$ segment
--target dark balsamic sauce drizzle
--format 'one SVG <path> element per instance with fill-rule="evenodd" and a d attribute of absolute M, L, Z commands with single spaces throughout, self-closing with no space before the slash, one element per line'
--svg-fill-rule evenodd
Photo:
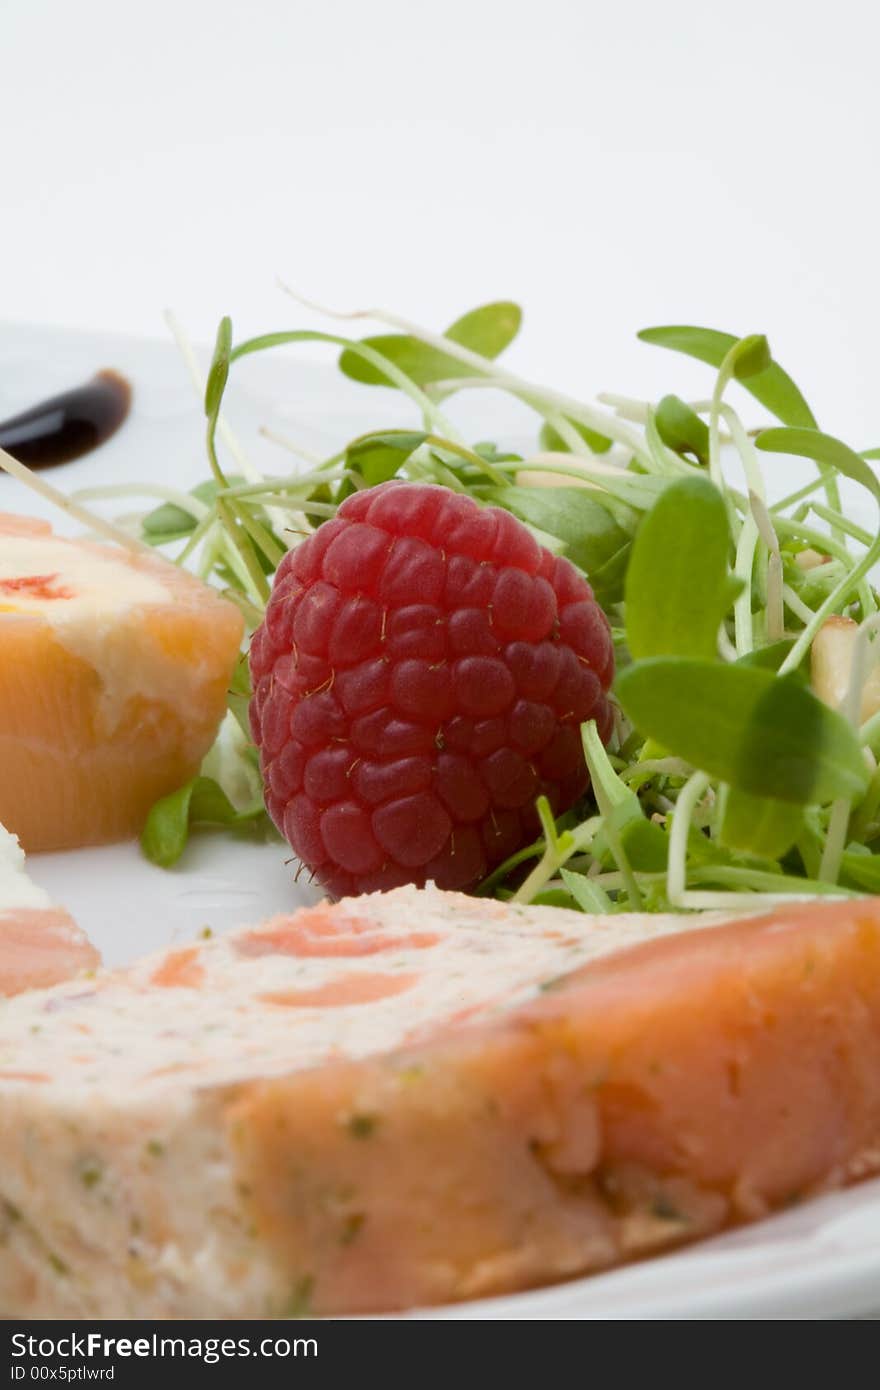
<path fill-rule="evenodd" d="M 0 446 L 22 463 L 33 469 L 65 463 L 79 458 L 101 445 L 121 426 L 130 409 L 132 389 L 125 377 L 111 369 L 103 369 L 83 385 L 50 398 L 0 423 Z"/>

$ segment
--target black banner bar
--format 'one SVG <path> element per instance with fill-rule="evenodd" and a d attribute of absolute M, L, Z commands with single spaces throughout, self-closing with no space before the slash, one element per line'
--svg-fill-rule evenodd
<path fill-rule="evenodd" d="M 365 1374 L 386 1384 L 417 1382 L 428 1373 L 453 1376 L 450 1390 L 457 1390 L 463 1375 L 481 1379 L 489 1357 L 494 1381 L 497 1374 L 533 1375 L 542 1380 L 559 1353 L 559 1331 L 566 1328 L 576 1336 L 565 1340 L 576 1356 L 591 1334 L 577 1323 L 413 1319 L 363 1320 L 306 1319 L 285 1321 L 94 1321 L 11 1321 L 0 1325 L 0 1390 L 30 1387 L 38 1383 L 153 1388 L 164 1379 L 195 1386 L 226 1383 L 230 1376 L 259 1390 L 264 1386 L 342 1384 L 340 1377 L 351 1373 L 361 1385 Z"/>

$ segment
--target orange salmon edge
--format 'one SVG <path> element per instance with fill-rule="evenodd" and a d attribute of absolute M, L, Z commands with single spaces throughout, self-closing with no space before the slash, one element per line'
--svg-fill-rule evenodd
<path fill-rule="evenodd" d="M 287 1007 L 333 1007 L 374 1002 L 400 994 L 416 985 L 421 977 L 415 974 L 399 975 L 367 973 L 342 976 L 314 989 L 294 990 L 259 995 L 261 1002 Z"/>
<path fill-rule="evenodd" d="M 38 1073 L 0 1071 L 0 1082 L 9 1081 L 31 1083 L 45 1083 L 51 1079 L 47 1074 Z"/>
<path fill-rule="evenodd" d="M 0 512 L 0 533 L 9 535 L 44 536 L 52 534 L 52 527 L 50 523 L 39 519 L 6 512 Z"/>
<path fill-rule="evenodd" d="M 322 931 L 312 934 L 308 928 L 288 931 L 285 927 L 284 933 L 253 933 L 235 944 L 239 955 L 251 958 L 274 954 L 307 958 L 329 958 L 362 957 L 396 949 L 428 949 L 443 939 L 438 933 L 412 933 L 400 937 L 362 932 L 353 936 Z"/>
<path fill-rule="evenodd" d="M 368 919 L 350 917 L 331 905 L 320 904 L 313 908 L 306 908 L 295 914 L 275 917 L 259 927 L 242 935 L 235 945 L 236 950 L 242 955 L 285 954 L 319 954 L 318 943 L 381 931 L 380 924 Z"/>
<path fill-rule="evenodd" d="M 204 980 L 204 969 L 198 960 L 200 947 L 189 947 L 169 954 L 151 977 L 151 984 L 161 987 L 176 987 L 199 988 Z"/>

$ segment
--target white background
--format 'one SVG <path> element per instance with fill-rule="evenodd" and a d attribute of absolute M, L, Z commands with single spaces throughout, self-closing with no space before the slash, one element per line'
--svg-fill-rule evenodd
<path fill-rule="evenodd" d="M 656 322 L 698 321 L 740 333 L 762 331 L 807 392 L 823 424 L 859 447 L 880 443 L 880 378 L 876 337 L 878 210 L 877 6 L 869 0 L 743 0 L 726 6 L 710 0 L 529 0 L 312 0 L 148 0 L 0 0 L 0 317 L 162 334 L 161 309 L 171 303 L 196 336 L 208 339 L 224 310 L 247 332 L 315 322 L 274 289 L 277 273 L 316 298 L 347 308 L 383 304 L 437 328 L 489 296 L 516 296 L 526 305 L 526 332 L 513 360 L 536 376 L 588 394 L 607 387 L 647 394 L 670 388 L 703 390 L 707 374 L 632 341 L 636 328 Z"/>

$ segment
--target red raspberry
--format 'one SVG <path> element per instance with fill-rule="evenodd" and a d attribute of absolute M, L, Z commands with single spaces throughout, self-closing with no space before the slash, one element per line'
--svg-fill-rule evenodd
<path fill-rule="evenodd" d="M 536 833 L 535 797 L 545 793 L 555 813 L 568 809 L 588 785 L 578 724 L 594 717 L 604 739 L 612 726 L 607 692 L 614 672 L 610 628 L 587 583 L 567 560 L 551 556 L 511 514 L 435 485 L 392 482 L 359 492 L 279 565 L 267 613 L 251 644 L 251 725 L 261 756 L 268 811 L 299 857 L 331 894 L 338 896 L 433 880 L 442 888 L 468 889 Z"/>

